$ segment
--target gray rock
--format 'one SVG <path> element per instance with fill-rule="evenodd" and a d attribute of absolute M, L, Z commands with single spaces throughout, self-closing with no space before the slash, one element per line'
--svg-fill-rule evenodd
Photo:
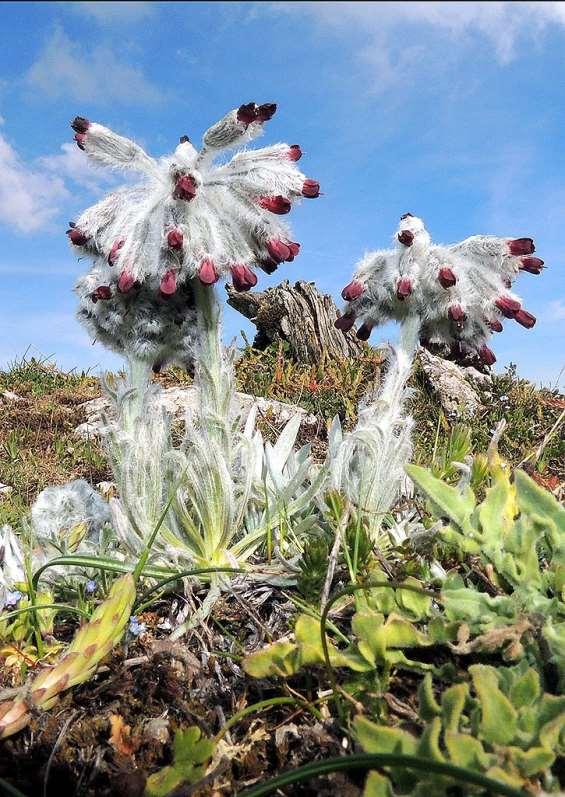
<path fill-rule="evenodd" d="M 279 423 L 283 423 L 298 415 L 302 418 L 302 423 L 307 426 L 317 426 L 318 418 L 314 415 L 307 413 L 304 409 L 291 404 L 252 396 L 248 394 L 237 392 L 236 401 L 245 418 L 255 403 L 258 409 L 258 417 L 269 414 Z M 197 407 L 197 391 L 193 386 L 187 387 L 174 387 L 163 389 L 160 395 L 160 402 L 168 414 L 172 415 L 175 420 L 182 420 L 188 411 L 195 411 Z M 75 430 L 76 435 L 85 438 L 101 437 L 103 426 L 102 416 L 104 412 L 111 416 L 111 404 L 105 396 L 81 404 L 86 414 L 86 421 L 78 426 Z"/>
<path fill-rule="evenodd" d="M 445 412 L 453 417 L 464 419 L 473 418 L 482 405 L 476 387 L 482 387 L 491 381 L 490 376 L 481 373 L 472 367 L 465 368 L 455 363 L 434 355 L 426 349 L 420 348 L 418 356 L 422 369 L 432 389 L 436 394 Z"/>

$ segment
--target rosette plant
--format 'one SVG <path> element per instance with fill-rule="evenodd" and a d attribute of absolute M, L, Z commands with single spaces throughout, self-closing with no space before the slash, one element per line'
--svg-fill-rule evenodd
<path fill-rule="evenodd" d="M 142 182 L 118 189 L 81 214 L 67 232 L 74 250 L 92 259 L 92 268 L 78 281 L 79 319 L 96 339 L 127 357 L 130 369 L 126 378 L 105 381 L 116 411 L 108 426 L 109 450 L 119 497 L 111 500 L 113 525 L 123 546 L 132 556 L 140 556 L 149 535 L 160 526 L 152 550 L 153 560 L 178 566 L 239 567 L 284 522 L 309 527 L 307 507 L 324 476 L 312 470 L 307 450 L 292 451 L 298 427 L 292 421 L 275 446 L 266 445 L 254 425 L 253 412 L 244 425 L 234 401 L 233 351 L 222 351 L 220 313 L 213 286 L 221 278 L 231 279 L 236 290 L 247 291 L 257 283 L 256 269 L 271 273 L 284 261 L 293 261 L 301 246 L 292 240 L 289 228 L 282 219 L 298 200 L 319 196 L 319 183 L 303 175 L 296 164 L 302 154 L 299 145 L 277 144 L 260 149 L 242 148 L 263 131 L 263 124 L 275 114 L 276 105 L 247 103 L 234 110 L 205 132 L 200 151 L 184 135 L 173 154 L 155 161 L 134 142 L 80 116 L 72 122 L 76 142 L 93 162 L 138 173 Z M 160 404 L 160 387 L 149 384 L 149 372 L 171 363 L 194 367 L 198 408 L 187 416 L 181 446 L 172 445 L 170 423 Z M 217 157 L 234 148 L 238 150 L 230 160 L 218 164 Z"/>

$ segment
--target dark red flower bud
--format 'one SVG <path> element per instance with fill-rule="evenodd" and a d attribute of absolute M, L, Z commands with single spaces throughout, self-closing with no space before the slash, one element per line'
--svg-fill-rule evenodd
<path fill-rule="evenodd" d="M 516 313 L 520 310 L 521 306 L 519 302 L 508 296 L 502 296 L 495 301 L 495 305 L 505 317 L 511 319 L 515 317 Z"/>
<path fill-rule="evenodd" d="M 266 243 L 266 248 L 272 260 L 278 263 L 289 260 L 292 257 L 290 249 L 285 243 L 278 239 L 272 239 Z"/>
<path fill-rule="evenodd" d="M 240 106 L 237 111 L 237 120 L 246 126 L 250 124 L 256 120 L 259 112 L 258 106 L 254 103 L 248 103 Z"/>
<path fill-rule="evenodd" d="M 298 255 L 300 251 L 300 244 L 296 242 L 288 241 L 286 243 L 290 251 L 292 258 L 292 259 Z"/>
<path fill-rule="evenodd" d="M 176 179 L 175 188 L 173 194 L 173 198 L 178 200 L 191 201 L 196 195 L 196 186 L 193 179 L 190 175 L 181 175 Z"/>
<path fill-rule="evenodd" d="M 522 257 L 521 262 L 520 269 L 536 275 L 540 274 L 542 269 L 544 265 L 544 261 L 539 258 L 535 257 Z"/>
<path fill-rule="evenodd" d="M 238 264 L 230 269 L 232 275 L 232 279 L 234 287 L 238 292 L 248 291 L 257 284 L 257 277 L 246 265 Z"/>
<path fill-rule="evenodd" d="M 135 284 L 135 280 L 133 274 L 127 270 L 123 270 L 120 275 L 118 282 L 118 291 L 121 293 L 127 293 L 133 288 Z"/>
<path fill-rule="evenodd" d="M 274 115 L 276 113 L 277 107 L 276 103 L 267 103 L 261 104 L 258 108 L 257 121 L 262 122 L 270 120 Z"/>
<path fill-rule="evenodd" d="M 289 150 L 287 155 L 288 159 L 295 162 L 299 160 L 302 156 L 301 146 L 294 144 L 289 146 Z"/>
<path fill-rule="evenodd" d="M 69 238 L 73 245 L 78 246 L 83 246 L 89 241 L 89 237 L 75 226 L 69 228 L 66 232 Z"/>
<path fill-rule="evenodd" d="M 524 327 L 528 329 L 532 328 L 536 322 L 536 317 L 521 308 L 514 317 L 515 321 Z"/>
<path fill-rule="evenodd" d="M 403 230 L 399 232 L 397 238 L 400 243 L 406 246 L 411 246 L 414 240 L 414 236 L 412 232 L 408 230 Z"/>
<path fill-rule="evenodd" d="M 373 325 L 367 323 L 363 323 L 356 332 L 356 336 L 359 340 L 366 341 L 368 340 L 371 334 L 373 327 Z"/>
<path fill-rule="evenodd" d="M 305 179 L 302 189 L 302 195 L 307 198 L 315 198 L 319 197 L 320 191 L 320 187 L 319 183 L 315 180 L 311 179 Z"/>
<path fill-rule="evenodd" d="M 400 301 L 404 301 L 412 292 L 413 288 L 411 279 L 407 277 L 403 277 L 397 282 L 396 296 Z"/>
<path fill-rule="evenodd" d="M 334 323 L 334 327 L 344 332 L 348 331 L 354 326 L 356 318 L 354 314 L 344 314 L 336 319 Z"/>
<path fill-rule="evenodd" d="M 363 284 L 357 280 L 353 280 L 346 286 L 344 288 L 341 293 L 342 298 L 346 301 L 352 301 L 360 297 L 364 292 L 365 288 Z"/>
<path fill-rule="evenodd" d="M 510 278 L 506 277 L 502 280 L 503 285 L 508 289 L 511 289 L 512 285 L 512 281 Z"/>
<path fill-rule="evenodd" d="M 535 250 L 534 241 L 530 238 L 521 238 L 508 241 L 508 246 L 510 254 L 515 256 L 532 254 Z"/>
<path fill-rule="evenodd" d="M 492 332 L 496 332 L 499 333 L 503 331 L 503 326 L 501 322 L 497 319 L 493 319 L 489 321 L 488 320 L 488 325 Z"/>
<path fill-rule="evenodd" d="M 265 273 L 270 274 L 274 273 L 278 268 L 279 263 L 269 259 L 262 259 L 259 264 L 261 268 Z"/>
<path fill-rule="evenodd" d="M 86 134 L 84 133 L 76 133 L 74 137 L 74 139 L 79 149 L 81 149 L 83 152 L 85 149 L 84 143 L 86 138 Z"/>
<path fill-rule="evenodd" d="M 112 246 L 109 254 L 107 260 L 109 266 L 113 266 L 118 258 L 118 252 L 123 246 L 126 240 L 122 239 L 121 240 L 115 241 Z"/>
<path fill-rule="evenodd" d="M 176 250 L 182 250 L 183 244 L 183 234 L 179 229 L 173 229 L 168 232 L 167 237 L 167 243 L 170 248 Z"/>
<path fill-rule="evenodd" d="M 70 123 L 72 129 L 77 133 L 86 133 L 90 126 L 90 121 L 86 118 L 80 116 L 76 116 Z"/>
<path fill-rule="evenodd" d="M 496 361 L 496 357 L 494 353 L 487 345 L 483 345 L 479 350 L 479 356 L 482 361 L 487 365 L 492 366 Z"/>
<path fill-rule="evenodd" d="M 103 285 L 97 287 L 91 295 L 92 301 L 95 302 L 99 300 L 106 300 L 110 299 L 112 295 L 111 288 L 108 286 Z"/>
<path fill-rule="evenodd" d="M 447 289 L 454 286 L 457 280 L 451 268 L 447 267 L 442 267 L 439 271 L 438 276 L 438 280 L 443 288 Z"/>
<path fill-rule="evenodd" d="M 409 212 L 408 212 L 404 214 L 400 217 L 400 220 L 405 220 L 406 218 L 413 217 L 413 214 Z"/>
<path fill-rule="evenodd" d="M 277 195 L 279 196 L 267 196 L 259 198 L 259 205 L 264 209 L 278 215 L 283 215 L 288 213 L 291 209 L 291 204 L 289 200 L 283 196 Z"/>
<path fill-rule="evenodd" d="M 460 304 L 452 304 L 448 309 L 448 315 L 451 320 L 457 323 L 461 323 L 465 321 L 466 315 L 463 309 Z"/>
<path fill-rule="evenodd" d="M 190 139 L 188 135 L 181 135 L 179 139 L 179 144 L 188 143 L 190 143 Z"/>
<path fill-rule="evenodd" d="M 176 291 L 177 287 L 176 274 L 173 269 L 166 271 L 160 282 L 160 293 L 164 296 L 169 296 L 173 295 Z"/>
<path fill-rule="evenodd" d="M 198 277 L 201 283 L 205 285 L 211 285 L 217 282 L 219 277 L 215 267 L 214 262 L 210 259 L 204 259 L 201 263 L 198 272 Z"/>

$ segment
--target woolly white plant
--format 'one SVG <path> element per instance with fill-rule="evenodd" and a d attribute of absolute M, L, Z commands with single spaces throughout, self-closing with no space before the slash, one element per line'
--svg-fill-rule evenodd
<path fill-rule="evenodd" d="M 533 256 L 535 242 L 530 238 L 500 238 L 492 236 L 473 236 L 453 245 L 434 245 L 421 219 L 409 214 L 401 216 L 394 250 L 381 250 L 369 253 L 358 263 L 352 280 L 341 292 L 347 303 L 344 313 L 335 323 L 342 330 L 351 329 L 357 320 L 363 322 L 356 333 L 359 338 L 367 341 L 374 326 L 392 319 L 402 322 L 407 316 L 418 315 L 421 321 L 420 338 L 423 344 L 436 346 L 458 359 L 478 355 L 485 364 L 492 365 L 497 358 L 487 344 L 492 332 L 502 332 L 501 318 L 513 319 L 526 328 L 531 328 L 537 319 L 522 308 L 520 300 L 510 289 L 517 275 L 522 271 L 539 275 L 544 265 L 542 260 Z"/>
<path fill-rule="evenodd" d="M 0 610 L 5 607 L 10 609 L 21 596 L 20 589 L 26 580 L 25 569 L 25 560 L 22 546 L 18 537 L 9 525 L 4 525 L 0 530 Z"/>
<path fill-rule="evenodd" d="M 220 165 L 214 161 L 226 149 L 243 146 L 262 132 L 263 123 L 273 116 L 277 105 L 248 103 L 232 111 L 203 134 L 204 147 L 198 151 L 184 135 L 173 154 L 155 161 L 138 145 L 103 126 L 78 116 L 72 123 L 77 143 L 95 163 L 139 173 L 142 183 L 121 188 L 85 211 L 67 231 L 74 250 L 93 259 L 93 268 L 76 285 L 80 301 L 79 318 L 94 337 L 115 350 L 151 362 L 157 369 L 170 361 L 185 365 L 190 361 L 195 321 L 192 282 L 195 278 L 208 287 L 222 277 L 231 277 L 236 290 L 248 290 L 256 284 L 255 267 L 271 274 L 282 261 L 293 261 L 301 246 L 290 239 L 289 227 L 280 220 L 301 197 L 317 198 L 320 184 L 305 177 L 295 165 L 302 153 L 298 145 L 277 144 L 257 150 L 240 149 L 229 162 Z"/>
<path fill-rule="evenodd" d="M 409 461 L 412 450 L 411 438 L 414 421 L 405 411 L 405 402 L 408 391 L 406 384 L 412 368 L 414 354 L 417 348 L 420 323 L 419 316 L 409 315 L 403 320 L 398 347 L 391 349 L 387 371 L 382 386 L 366 397 L 359 407 L 357 424 L 351 432 L 343 434 L 338 417 L 334 418 L 329 437 L 328 463 L 331 487 L 341 491 L 366 521 L 369 535 L 374 542 L 378 542 L 384 518 L 400 495 L 405 476 L 404 467 Z"/>
<path fill-rule="evenodd" d="M 79 116 L 73 122 L 77 144 L 96 162 L 141 173 L 143 184 L 118 190 L 82 214 L 67 232 L 74 247 L 94 260 L 92 270 L 78 282 L 79 318 L 100 341 L 126 355 L 131 366 L 125 379 L 106 383 L 116 409 L 116 420 L 108 423 L 110 455 L 120 498 L 111 500 L 112 521 L 120 540 L 129 553 L 138 556 L 153 528 L 162 523 L 152 551 L 153 561 L 200 566 L 238 566 L 262 544 L 268 532 L 294 516 L 304 529 L 304 507 L 318 487 L 309 484 L 310 466 L 306 451 L 294 456 L 292 449 L 298 427 L 289 424 L 278 444 L 270 448 L 254 430 L 254 412 L 242 430 L 242 420 L 234 405 L 233 354 L 221 351 L 219 310 L 212 285 L 221 277 L 230 276 L 236 290 L 248 290 L 256 284 L 255 266 L 271 274 L 282 261 L 292 261 L 300 249 L 279 217 L 289 212 L 296 199 L 319 196 L 319 183 L 306 179 L 295 164 L 302 154 L 298 145 L 279 144 L 257 150 L 241 150 L 229 162 L 218 166 L 213 160 L 225 149 L 247 143 L 262 131 L 262 124 L 273 115 L 277 106 L 248 104 L 230 112 L 204 134 L 204 147 L 198 152 L 184 135 L 173 155 L 154 161 L 137 144 Z M 172 447 L 170 424 L 159 402 L 159 387 L 148 385 L 148 370 L 173 362 L 194 366 L 199 408 L 186 418 L 184 438 L 179 448 Z"/>
<path fill-rule="evenodd" d="M 392 356 L 382 387 L 361 406 L 357 426 L 345 436 L 336 420 L 331 431 L 329 458 L 333 486 L 341 490 L 366 518 L 372 538 L 377 542 L 384 516 L 401 492 L 405 477 L 403 469 L 410 457 L 413 419 L 404 412 L 408 379 L 418 342 L 435 345 L 459 358 L 477 354 L 485 364 L 492 365 L 496 358 L 486 343 L 492 331 L 502 331 L 501 317 L 512 318 L 527 328 L 534 326 L 535 318 L 521 307 L 520 299 L 508 290 L 520 270 L 539 275 L 544 263 L 533 255 L 534 244 L 531 238 L 510 239 L 487 236 L 474 236 L 451 246 L 433 245 L 421 219 L 407 213 L 401 217 L 394 250 L 380 250 L 366 254 L 357 265 L 353 279 L 341 292 L 348 304 L 334 325 L 344 331 L 350 330 L 358 319 L 362 322 L 357 332 L 359 339 L 368 340 L 373 327 L 393 319 L 401 323 L 400 344 Z"/>

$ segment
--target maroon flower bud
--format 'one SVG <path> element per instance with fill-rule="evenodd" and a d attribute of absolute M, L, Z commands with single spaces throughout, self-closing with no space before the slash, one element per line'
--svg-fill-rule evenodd
<path fill-rule="evenodd" d="M 521 262 L 520 269 L 528 272 L 532 274 L 539 275 L 544 265 L 544 261 L 539 258 L 535 257 L 522 257 Z"/>
<path fill-rule="evenodd" d="M 283 215 L 288 213 L 291 209 L 291 204 L 289 200 L 283 196 L 277 195 L 279 196 L 267 196 L 259 198 L 259 205 L 264 209 L 278 215 Z"/>
<path fill-rule="evenodd" d="M 291 255 L 291 259 L 292 259 L 298 255 L 300 251 L 300 244 L 296 242 L 288 241 L 286 243 L 290 251 Z"/>
<path fill-rule="evenodd" d="M 396 296 L 400 301 L 404 301 L 412 292 L 413 288 L 411 279 L 407 277 L 403 277 L 397 282 Z"/>
<path fill-rule="evenodd" d="M 495 305 L 505 317 L 511 319 L 515 317 L 516 313 L 520 310 L 521 306 L 519 302 L 508 296 L 502 296 L 495 300 Z"/>
<path fill-rule="evenodd" d="M 307 198 L 315 198 L 319 197 L 320 191 L 320 187 L 319 183 L 315 180 L 311 179 L 305 179 L 302 189 L 302 195 Z"/>
<path fill-rule="evenodd" d="M 111 288 L 108 286 L 103 285 L 97 287 L 91 295 L 92 302 L 96 302 L 99 300 L 106 300 L 110 299 L 112 295 Z"/>
<path fill-rule="evenodd" d="M 86 133 L 90 126 L 90 121 L 86 118 L 80 116 L 76 116 L 70 123 L 72 129 L 77 133 Z"/>
<path fill-rule="evenodd" d="M 269 259 L 262 259 L 259 264 L 261 269 L 266 273 L 270 275 L 274 273 L 278 268 L 279 263 Z"/>
<path fill-rule="evenodd" d="M 74 137 L 74 139 L 79 149 L 81 149 L 83 152 L 85 149 L 84 143 L 86 138 L 86 134 L 84 133 L 76 133 Z"/>
<path fill-rule="evenodd" d="M 442 267 L 439 271 L 438 276 L 438 280 L 443 288 L 447 289 L 454 286 L 457 280 L 451 268 L 447 267 Z"/>
<path fill-rule="evenodd" d="M 219 276 L 211 259 L 204 259 L 201 263 L 198 272 L 198 277 L 201 283 L 205 285 L 211 285 L 218 281 Z"/>
<path fill-rule="evenodd" d="M 512 281 L 510 278 L 506 277 L 502 280 L 503 285 L 508 289 L 511 289 L 512 285 Z"/>
<path fill-rule="evenodd" d="M 408 212 L 404 214 L 400 217 L 400 220 L 405 220 L 406 218 L 413 217 L 413 214 L 409 212 Z"/>
<path fill-rule="evenodd" d="M 232 279 L 234 287 L 238 292 L 248 291 L 257 284 L 257 277 L 246 265 L 238 264 L 230 269 L 232 275 Z"/>
<path fill-rule="evenodd" d="M 176 250 L 182 250 L 183 244 L 183 234 L 179 229 L 173 229 L 168 232 L 167 237 L 167 243 L 170 248 Z"/>
<path fill-rule="evenodd" d="M 294 144 L 289 146 L 289 150 L 287 154 L 288 159 L 295 162 L 299 160 L 302 156 L 301 146 Z"/>
<path fill-rule="evenodd" d="M 253 122 L 256 121 L 259 111 L 256 103 L 248 103 L 240 106 L 237 111 L 237 120 L 243 124 L 247 126 Z"/>
<path fill-rule="evenodd" d="M 494 353 L 487 345 L 483 345 L 479 350 L 479 357 L 486 365 L 491 366 L 496 362 L 496 357 Z"/>
<path fill-rule="evenodd" d="M 363 323 L 356 332 L 356 336 L 359 340 L 366 341 L 368 340 L 371 334 L 373 327 L 373 325 L 367 323 Z"/>
<path fill-rule="evenodd" d="M 118 291 L 121 293 L 127 293 L 133 288 L 135 284 L 135 280 L 133 274 L 127 270 L 123 270 L 120 275 L 118 282 Z"/>
<path fill-rule="evenodd" d="M 534 241 L 530 238 L 518 238 L 520 239 L 509 240 L 507 243 L 510 254 L 515 256 L 532 254 L 535 250 Z"/>
<path fill-rule="evenodd" d="M 399 232 L 397 237 L 399 242 L 405 246 L 411 246 L 414 240 L 414 236 L 412 232 L 408 230 L 403 230 Z"/>
<path fill-rule="evenodd" d="M 276 103 L 267 103 L 261 104 L 258 108 L 257 121 L 262 122 L 270 120 L 274 115 L 276 113 L 277 107 Z"/>
<path fill-rule="evenodd" d="M 348 331 L 354 326 L 356 318 L 354 314 L 344 314 L 336 319 L 334 323 L 334 327 L 344 332 Z"/>
<path fill-rule="evenodd" d="M 66 232 L 69 238 L 73 245 L 78 246 L 83 246 L 89 241 L 89 237 L 75 226 L 71 226 Z"/>
<path fill-rule="evenodd" d="M 173 269 L 166 271 L 160 282 L 160 294 L 167 297 L 173 295 L 176 291 L 177 287 L 176 274 Z"/>
<path fill-rule="evenodd" d="M 118 258 L 118 252 L 123 246 L 126 240 L 122 239 L 121 240 L 115 241 L 112 246 L 109 254 L 107 260 L 109 266 L 113 266 Z"/>
<path fill-rule="evenodd" d="M 178 200 L 191 201 L 196 195 L 196 186 L 193 179 L 190 175 L 180 175 L 176 180 L 175 187 L 173 194 L 173 198 Z"/>
<path fill-rule="evenodd" d="M 289 260 L 292 257 L 290 249 L 285 243 L 278 239 L 272 239 L 266 243 L 266 248 L 272 260 L 278 263 Z"/>
<path fill-rule="evenodd" d="M 341 293 L 342 298 L 346 301 L 352 301 L 358 298 L 363 294 L 365 289 L 363 284 L 357 280 L 353 280 L 346 286 L 344 288 Z"/>
<path fill-rule="evenodd" d="M 463 309 L 460 304 L 452 304 L 448 309 L 448 315 L 451 320 L 457 323 L 461 323 L 465 321 L 466 315 Z"/>
<path fill-rule="evenodd" d="M 521 308 L 514 317 L 515 321 L 524 327 L 528 329 L 532 328 L 536 324 L 536 317 Z"/>
<path fill-rule="evenodd" d="M 497 319 L 493 319 L 487 322 L 487 323 L 492 332 L 496 332 L 499 333 L 503 331 L 503 326 L 501 322 Z"/>

